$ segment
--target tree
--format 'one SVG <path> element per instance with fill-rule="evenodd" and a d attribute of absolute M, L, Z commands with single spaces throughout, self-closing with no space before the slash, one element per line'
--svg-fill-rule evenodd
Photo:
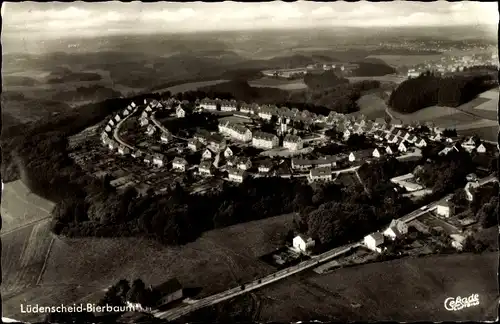
<path fill-rule="evenodd" d="M 443 136 L 446 137 L 456 137 L 458 136 L 457 133 L 456 129 L 445 129 L 442 133 Z"/>

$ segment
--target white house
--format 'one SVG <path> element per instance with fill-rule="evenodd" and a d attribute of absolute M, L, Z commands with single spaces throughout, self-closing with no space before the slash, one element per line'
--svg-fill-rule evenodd
<path fill-rule="evenodd" d="M 441 133 L 436 133 L 436 134 L 431 136 L 429 139 L 432 141 L 438 142 L 442 140 L 442 136 Z"/>
<path fill-rule="evenodd" d="M 144 152 L 138 149 L 132 153 L 131 156 L 135 158 L 138 158 L 142 156 Z"/>
<path fill-rule="evenodd" d="M 137 107 L 135 103 L 136 102 L 131 102 L 130 106 L 131 105 L 134 109 L 135 108 Z"/>
<path fill-rule="evenodd" d="M 200 103 L 200 107 L 203 109 L 215 111 L 213 110 L 217 110 L 217 102 L 214 100 L 210 100 L 212 99 L 204 98 L 206 99 L 202 99 Z"/>
<path fill-rule="evenodd" d="M 376 158 L 379 158 L 383 156 L 385 151 L 384 151 L 381 149 L 375 148 L 373 151 L 372 156 Z"/>
<path fill-rule="evenodd" d="M 121 145 L 118 148 L 118 153 L 122 155 L 125 155 L 130 153 L 130 149 L 128 147 Z"/>
<path fill-rule="evenodd" d="M 177 118 L 184 118 L 186 113 L 185 114 L 185 110 L 179 105 L 176 109 L 176 114 Z"/>
<path fill-rule="evenodd" d="M 168 132 L 162 132 L 162 134 L 160 138 L 161 142 L 166 143 L 170 143 L 168 142 L 172 139 L 172 135 Z"/>
<path fill-rule="evenodd" d="M 381 253 L 382 251 L 383 250 L 379 247 L 384 243 L 384 237 L 380 232 L 376 232 L 371 234 L 364 237 L 364 242 L 365 246 L 371 250 Z"/>
<path fill-rule="evenodd" d="M 172 168 L 176 170 L 183 171 L 185 171 L 188 163 L 187 162 L 186 160 L 182 158 L 177 157 L 173 160 L 172 164 Z"/>
<path fill-rule="evenodd" d="M 126 109 L 122 112 L 122 116 L 126 117 L 127 116 L 130 114 L 128 110 Z"/>
<path fill-rule="evenodd" d="M 327 181 L 332 181 L 332 172 L 331 168 L 327 167 L 322 167 L 324 168 L 319 168 L 311 169 L 309 175 L 309 181 L 324 181 L 329 182 Z"/>
<path fill-rule="evenodd" d="M 477 152 L 480 153 L 486 153 L 486 147 L 482 144 L 480 144 L 476 149 Z"/>
<path fill-rule="evenodd" d="M 202 159 L 212 159 L 213 155 L 213 153 L 208 149 L 206 149 L 203 153 L 202 155 Z"/>
<path fill-rule="evenodd" d="M 113 119 L 111 119 L 108 121 L 108 125 L 113 126 L 115 125 L 115 121 L 114 123 Z"/>
<path fill-rule="evenodd" d="M 258 131 L 260 132 L 254 132 L 252 139 L 252 145 L 257 148 L 266 149 L 272 149 L 278 146 L 279 144 L 279 140 L 277 136 L 273 134 Z"/>
<path fill-rule="evenodd" d="M 149 124 L 149 121 L 147 117 L 141 117 L 139 120 L 140 125 L 141 127 L 145 126 Z"/>
<path fill-rule="evenodd" d="M 388 145 L 387 147 L 386 145 L 385 152 L 390 155 L 391 155 L 395 153 L 393 149 L 392 149 L 390 145 Z"/>
<path fill-rule="evenodd" d="M 258 113 L 258 116 L 263 119 L 266 120 L 271 120 L 272 117 L 275 110 L 268 106 L 263 106 Z"/>
<path fill-rule="evenodd" d="M 252 138 L 252 134 L 250 130 L 241 124 L 236 123 L 232 123 L 228 121 L 225 122 L 221 123 L 220 123 L 218 127 L 220 132 L 231 137 L 240 141 L 247 142 L 251 140 Z"/>
<path fill-rule="evenodd" d="M 248 158 L 244 158 L 239 160 L 237 165 L 238 169 L 245 170 L 247 170 L 251 168 L 252 167 L 252 163 L 250 159 Z"/>
<path fill-rule="evenodd" d="M 386 137 L 387 143 L 392 144 L 394 144 L 398 142 L 399 140 L 398 136 L 397 136 L 393 134 L 389 133 L 388 137 Z"/>
<path fill-rule="evenodd" d="M 302 139 L 298 136 L 294 135 L 287 134 L 289 135 L 286 135 L 283 141 L 283 147 L 291 151 L 295 151 L 300 150 L 303 148 L 303 143 Z"/>
<path fill-rule="evenodd" d="M 221 103 L 221 111 L 229 112 L 232 111 L 236 111 L 237 109 L 237 104 L 236 100 L 223 100 Z"/>
<path fill-rule="evenodd" d="M 474 137 L 469 137 L 466 141 L 462 142 L 461 145 L 465 150 L 469 152 L 473 151 L 476 147 L 476 144 L 473 138 Z"/>
<path fill-rule="evenodd" d="M 407 152 L 408 149 L 404 142 L 405 141 L 401 141 L 398 146 L 398 150 L 401 152 Z"/>
<path fill-rule="evenodd" d="M 456 250 L 461 251 L 462 251 L 464 243 L 465 243 L 466 237 L 462 235 L 458 234 L 450 234 L 450 237 L 452 240 L 451 244 Z"/>
<path fill-rule="evenodd" d="M 240 169 L 234 168 L 230 168 L 232 169 L 228 170 L 228 179 L 231 181 L 235 182 L 242 183 L 245 177 L 246 173 L 246 171 Z"/>
<path fill-rule="evenodd" d="M 268 160 L 264 160 L 258 167 L 258 171 L 262 173 L 267 173 L 272 169 L 273 165 L 271 161 Z"/>
<path fill-rule="evenodd" d="M 111 139 L 108 143 L 108 148 L 113 151 L 114 150 L 118 148 L 118 143 L 116 141 L 112 140 Z"/>
<path fill-rule="evenodd" d="M 228 147 L 224 150 L 224 154 L 223 152 L 225 158 L 227 159 L 228 158 L 231 156 L 233 156 L 233 152 L 230 147 Z"/>
<path fill-rule="evenodd" d="M 198 169 L 200 175 L 210 176 L 212 175 L 213 167 L 213 166 L 210 160 L 204 160 L 206 161 L 202 161 L 199 166 Z"/>
<path fill-rule="evenodd" d="M 352 133 L 349 129 L 345 129 L 343 133 L 343 140 L 347 141 L 352 134 Z"/>
<path fill-rule="evenodd" d="M 304 235 L 303 235 L 298 234 L 293 240 L 293 248 L 298 251 L 301 252 L 309 252 L 315 245 L 315 241 L 311 238 Z"/>
<path fill-rule="evenodd" d="M 146 164 L 148 164 L 152 163 L 153 158 L 152 156 L 148 154 L 147 156 L 146 154 L 143 160 Z"/>
<path fill-rule="evenodd" d="M 394 240 L 399 237 L 406 234 L 408 232 L 408 228 L 407 224 L 401 221 L 397 220 L 393 220 L 390 224 L 389 226 L 383 233 L 384 236 Z"/>
<path fill-rule="evenodd" d="M 114 118 L 115 121 L 118 122 L 122 119 L 121 118 L 120 115 L 117 114 Z"/>
<path fill-rule="evenodd" d="M 369 158 L 373 156 L 373 151 L 370 149 L 366 149 L 368 150 L 363 150 L 352 152 L 349 154 L 348 159 L 351 162 L 356 162 L 354 161 L 360 162 L 364 161 Z"/>
<path fill-rule="evenodd" d="M 244 103 L 240 106 L 240 111 L 241 113 L 250 114 L 254 114 L 254 112 L 258 110 L 258 106 L 254 104 L 250 104 Z"/>
<path fill-rule="evenodd" d="M 453 152 L 453 150 L 458 152 L 459 151 L 457 147 L 454 145 L 450 147 L 446 147 L 439 152 L 438 153 L 439 156 L 443 156 L 449 154 L 452 150 Z"/>
<path fill-rule="evenodd" d="M 418 138 L 415 142 L 416 143 L 414 143 L 416 147 L 420 148 L 425 147 L 427 146 L 427 142 L 422 138 Z"/>
<path fill-rule="evenodd" d="M 105 128 L 105 132 L 110 133 L 112 130 L 111 126 L 109 125 L 108 124 Z"/>
<path fill-rule="evenodd" d="M 153 162 L 152 160 L 153 165 L 155 165 L 159 167 L 163 167 L 164 165 L 164 156 L 161 154 L 155 154 L 153 157 Z"/>
<path fill-rule="evenodd" d="M 446 218 L 450 217 L 451 213 L 450 208 L 448 201 L 442 201 L 444 202 L 440 202 L 437 206 L 436 211 L 437 214 Z"/>
<path fill-rule="evenodd" d="M 152 125 L 148 125 L 148 126 L 145 133 L 150 136 L 154 134 L 156 130 L 156 128 Z"/>

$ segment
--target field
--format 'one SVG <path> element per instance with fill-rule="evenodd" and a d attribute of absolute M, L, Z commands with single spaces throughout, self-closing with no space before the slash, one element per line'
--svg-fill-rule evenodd
<path fill-rule="evenodd" d="M 374 263 L 338 269 L 327 274 L 320 275 L 311 271 L 288 278 L 254 292 L 220 304 L 217 309 L 226 312 L 230 310 L 244 319 L 262 322 L 289 322 L 314 320 L 325 321 L 393 321 L 397 322 L 438 321 L 493 321 L 497 317 L 498 298 L 497 277 L 498 255 L 494 252 L 479 255 L 469 254 L 435 255 L 417 258 L 406 258 L 385 262 Z M 449 297 L 467 297 L 473 294 L 479 294 L 480 305 L 453 312 L 447 311 L 444 307 L 444 300 Z M 197 313 L 206 318 L 214 315 L 214 310 L 206 309 Z M 201 319 L 192 314 L 191 320 Z M 217 316 L 224 318 L 224 314 L 219 313 Z"/>
<path fill-rule="evenodd" d="M 264 77 L 259 79 L 250 81 L 248 82 L 251 87 L 259 87 L 276 88 L 284 90 L 297 90 L 306 89 L 307 85 L 303 81 L 302 79 L 298 80 L 294 80 L 278 79 L 268 77 Z"/>
<path fill-rule="evenodd" d="M 69 303 L 74 302 L 97 301 L 102 295 L 103 290 L 123 277 L 131 280 L 140 277 L 148 284 L 157 285 L 175 276 L 187 288 L 201 288 L 201 293 L 196 298 L 222 291 L 233 286 L 237 286 L 239 281 L 247 281 L 273 272 L 274 268 L 257 259 L 281 246 L 288 229 L 292 227 L 293 215 L 284 215 L 208 232 L 196 241 L 181 247 L 165 247 L 155 242 L 136 238 L 125 238 L 105 239 L 93 238 L 77 239 L 59 238 L 55 239 L 39 286 L 27 290 L 13 298 L 3 300 L 5 316 L 27 320 L 36 320 L 36 317 L 19 314 L 19 300 L 26 300 L 31 303 L 38 303 L 42 305 L 52 305 L 60 302 Z"/>
<path fill-rule="evenodd" d="M 200 88 L 215 85 L 221 83 L 227 82 L 230 80 L 212 80 L 210 81 L 206 81 L 194 82 L 186 83 L 170 87 L 157 90 L 154 91 L 157 92 L 164 92 L 169 91 L 174 94 L 176 93 L 190 91 L 194 91 Z"/>
<path fill-rule="evenodd" d="M 359 99 L 358 99 L 357 103 L 360 109 L 360 113 L 364 115 L 369 119 L 374 120 L 377 118 L 385 118 L 386 114 L 385 110 L 387 106 L 385 102 L 379 95 L 375 94 L 369 94 L 363 96 Z"/>
<path fill-rule="evenodd" d="M 2 193 L 1 209 L 2 223 L 2 235 L 11 231 L 12 230 L 49 217 L 55 205 L 54 203 L 31 193 L 25 185 L 19 180 L 4 184 L 4 189 Z"/>
<path fill-rule="evenodd" d="M 406 80 L 408 78 L 404 76 L 395 75 L 391 74 L 391 75 L 380 76 L 366 77 L 347 77 L 347 78 L 351 83 L 356 82 L 358 82 L 368 80 L 372 80 L 379 81 L 383 83 L 392 83 L 399 84 Z"/>
<path fill-rule="evenodd" d="M 28 288 L 35 286 L 43 269 L 46 256 L 50 248 L 53 237 L 50 232 L 50 220 L 47 219 L 32 225 L 23 227 L 8 233 L 2 234 L 2 284 L 1 289 L 3 302 L 8 302 L 19 305 L 20 300 L 16 295 L 20 292 Z"/>

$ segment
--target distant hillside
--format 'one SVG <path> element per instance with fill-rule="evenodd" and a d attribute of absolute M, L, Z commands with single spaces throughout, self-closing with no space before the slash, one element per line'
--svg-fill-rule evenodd
<path fill-rule="evenodd" d="M 57 93 L 53 97 L 54 100 L 65 102 L 76 101 L 88 101 L 86 100 L 99 101 L 114 98 L 119 98 L 121 95 L 121 93 L 115 90 L 105 87 L 98 85 L 94 85 L 87 87 L 79 87 L 75 90 L 62 91 Z"/>
<path fill-rule="evenodd" d="M 353 76 L 358 77 L 366 76 L 364 77 L 375 76 L 381 76 L 396 73 L 396 69 L 384 63 L 379 63 L 362 61 L 360 62 L 353 62 L 359 65 L 359 68 L 353 71 Z"/>
<path fill-rule="evenodd" d="M 245 81 L 236 80 L 201 88 L 198 90 L 206 93 L 212 97 L 220 97 L 220 99 L 229 99 L 233 98 L 237 100 L 248 102 L 255 102 L 261 104 L 274 104 L 278 102 L 283 102 L 287 100 L 289 96 L 288 92 L 280 89 L 272 88 L 256 88 L 252 87 Z"/>
<path fill-rule="evenodd" d="M 2 78 L 2 84 L 7 87 L 12 86 L 34 86 L 39 84 L 39 81 L 33 78 L 28 77 L 24 76 L 7 75 L 3 75 Z"/>

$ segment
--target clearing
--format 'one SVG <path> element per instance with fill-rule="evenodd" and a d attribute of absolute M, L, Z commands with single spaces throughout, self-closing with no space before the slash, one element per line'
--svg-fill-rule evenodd
<path fill-rule="evenodd" d="M 382 60 L 389 65 L 396 67 L 417 65 L 438 60 L 439 60 L 445 55 L 439 54 L 433 54 L 429 55 L 370 55 L 366 58 L 376 58 Z"/>
<path fill-rule="evenodd" d="M 307 86 L 302 79 L 296 80 L 277 79 L 268 77 L 264 77 L 256 80 L 248 81 L 248 84 L 252 87 L 259 87 L 276 88 L 284 90 L 296 90 L 307 89 Z"/>
<path fill-rule="evenodd" d="M 363 96 L 359 99 L 358 99 L 357 103 L 360 108 L 360 112 L 364 115 L 369 119 L 374 120 L 377 118 L 385 118 L 386 114 L 385 111 L 387 106 L 384 100 L 377 94 L 368 94 Z"/>
<path fill-rule="evenodd" d="M 72 239 L 60 237 L 55 239 L 38 287 L 33 287 L 12 298 L 3 301 L 4 315 L 28 321 L 38 320 L 37 315 L 19 314 L 19 300 L 25 300 L 31 304 L 52 305 L 62 302 L 66 304 L 76 302 L 96 302 L 102 296 L 103 290 L 120 279 L 125 278 L 131 280 L 141 277 L 147 284 L 158 285 L 173 277 L 177 277 L 184 287 L 201 288 L 201 293 L 193 298 L 198 298 L 216 293 L 238 285 L 240 281 L 244 282 L 267 275 L 275 271 L 273 267 L 262 262 L 258 258 L 281 247 L 288 230 L 292 227 L 294 214 L 289 214 L 215 230 L 205 233 L 196 241 L 180 247 L 165 247 L 156 242 L 138 238 L 84 238 Z"/>
<path fill-rule="evenodd" d="M 160 89 L 153 91 L 159 93 L 169 91 L 173 94 L 180 93 L 178 92 L 194 91 L 198 89 L 199 88 L 216 85 L 220 83 L 222 83 L 230 81 L 231 80 L 209 80 L 211 81 L 190 82 L 181 84 L 166 88 Z"/>

